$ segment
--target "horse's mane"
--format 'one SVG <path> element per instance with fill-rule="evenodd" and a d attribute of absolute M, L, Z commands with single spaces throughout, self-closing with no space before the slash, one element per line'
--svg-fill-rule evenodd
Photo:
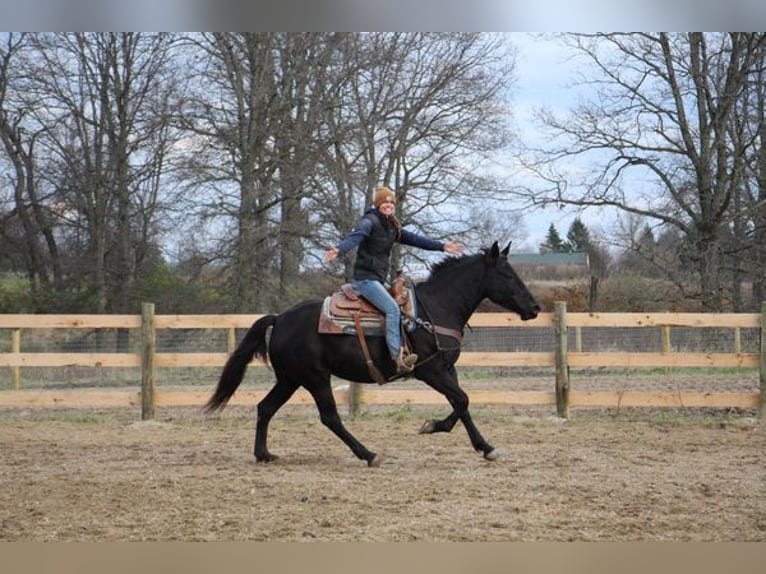
<path fill-rule="evenodd" d="M 446 257 L 437 262 L 432 265 L 429 276 L 426 280 L 426 282 L 433 281 L 450 270 L 464 263 L 469 260 L 474 260 L 478 257 L 483 255 L 487 249 L 483 249 L 481 254 L 466 255 L 462 255 L 458 257 Z"/>

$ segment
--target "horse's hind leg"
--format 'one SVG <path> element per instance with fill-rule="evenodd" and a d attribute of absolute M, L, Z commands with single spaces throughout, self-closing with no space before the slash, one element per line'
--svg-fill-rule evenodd
<path fill-rule="evenodd" d="M 498 459 L 498 451 L 488 443 L 482 436 L 473 422 L 472 418 L 467 408 L 461 415 L 460 419 L 468 434 L 472 444 L 477 451 L 482 453 L 484 458 L 493 461 Z"/>
<path fill-rule="evenodd" d="M 270 421 L 274 415 L 290 398 L 294 393 L 298 386 L 288 382 L 278 377 L 276 384 L 257 405 L 257 414 L 256 429 L 254 447 L 254 454 L 257 462 L 270 462 L 275 460 L 279 457 L 270 453 L 267 448 L 268 428 Z"/>
<path fill-rule="evenodd" d="M 376 467 L 380 465 L 381 459 L 374 453 L 370 451 L 353 436 L 344 426 L 339 415 L 329 380 L 327 382 L 308 388 L 318 408 L 321 422 L 327 427 L 347 445 L 358 458 L 367 461 L 368 466 L 372 467 Z"/>

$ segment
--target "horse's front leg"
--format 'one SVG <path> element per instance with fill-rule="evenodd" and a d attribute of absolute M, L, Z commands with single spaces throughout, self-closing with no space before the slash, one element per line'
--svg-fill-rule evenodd
<path fill-rule="evenodd" d="M 466 409 L 460 417 L 460 419 L 467 431 L 473 446 L 477 451 L 481 452 L 486 460 L 494 461 L 499 458 L 499 452 L 486 441 L 476 427 L 468 410 Z"/>
<path fill-rule="evenodd" d="M 426 421 L 420 429 L 420 434 L 429 434 L 439 432 L 450 432 L 454 427 L 458 419 L 462 421 L 472 445 L 475 450 L 482 453 L 485 459 L 494 461 L 498 458 L 496 449 L 485 440 L 473 422 L 468 409 L 469 405 L 469 399 L 466 393 L 460 388 L 454 366 L 451 366 L 441 377 L 423 379 L 427 384 L 445 396 L 454 410 L 444 419 L 434 419 Z"/>

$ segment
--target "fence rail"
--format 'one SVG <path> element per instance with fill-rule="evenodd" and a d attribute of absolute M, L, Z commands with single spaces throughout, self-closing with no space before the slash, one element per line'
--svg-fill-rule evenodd
<path fill-rule="evenodd" d="M 549 351 L 466 351 L 461 354 L 457 367 L 546 367 L 555 369 L 555 382 L 550 391 L 475 390 L 470 393 L 472 403 L 555 405 L 560 416 L 567 417 L 570 406 L 693 406 L 756 408 L 761 419 L 766 415 L 766 339 L 763 334 L 766 323 L 766 302 L 761 313 L 723 314 L 677 313 L 567 313 L 565 303 L 557 302 L 554 312 L 540 314 L 535 320 L 523 322 L 513 313 L 476 313 L 468 323 L 474 328 L 550 328 L 552 332 Z M 172 391 L 155 388 L 156 368 L 199 367 L 221 367 L 229 352 L 160 352 L 156 348 L 157 333 L 164 330 L 185 329 L 227 329 L 227 348 L 230 353 L 236 343 L 236 329 L 248 328 L 261 315 L 155 315 L 153 303 L 145 303 L 141 315 L 0 315 L 0 329 L 11 330 L 11 352 L 0 352 L 0 367 L 11 368 L 12 389 L 0 392 L 0 406 L 84 406 L 141 405 L 142 418 L 153 418 L 155 406 L 203 404 L 208 394 L 193 390 Z M 759 389 L 751 393 L 680 391 L 671 392 L 579 391 L 570 389 L 569 369 L 590 369 L 603 367 L 629 369 L 659 367 L 672 368 L 751 368 L 759 371 Z M 21 390 L 20 367 L 73 367 L 141 368 L 141 386 L 139 391 L 113 390 Z M 37 329 L 141 329 L 141 351 L 64 353 L 22 352 L 22 331 Z M 582 350 L 582 328 L 659 328 L 662 334 L 662 352 L 587 352 Z M 672 349 L 672 328 L 712 328 L 732 330 L 732 352 L 679 352 Z M 367 390 L 363 396 L 365 404 L 381 404 L 443 402 L 443 397 L 428 389 L 412 390 L 391 388 Z M 742 352 L 740 329 L 758 329 L 760 347 L 757 352 Z M 336 399 L 349 405 L 350 410 L 358 409 L 358 385 L 336 389 Z M 251 403 L 260 399 L 266 391 L 242 390 L 232 402 Z M 292 402 L 310 402 L 308 395 L 297 393 Z M 570 344 L 569 330 L 574 330 L 574 344 Z"/>

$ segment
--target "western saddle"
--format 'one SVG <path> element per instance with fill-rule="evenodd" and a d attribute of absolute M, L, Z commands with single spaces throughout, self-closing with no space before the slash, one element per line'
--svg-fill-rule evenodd
<path fill-rule="evenodd" d="M 351 284 L 344 284 L 338 291 L 325 298 L 319 318 L 318 332 L 324 334 L 356 334 L 365 357 L 372 378 L 381 385 L 388 382 L 372 362 L 366 342 L 366 335 L 384 335 L 385 319 L 383 313 L 358 293 Z M 403 332 L 408 322 L 408 318 L 415 316 L 414 290 L 406 285 L 406 278 L 398 272 L 388 291 L 400 306 L 402 313 L 402 326 Z M 407 338 L 403 335 L 403 345 L 408 346 Z"/>

